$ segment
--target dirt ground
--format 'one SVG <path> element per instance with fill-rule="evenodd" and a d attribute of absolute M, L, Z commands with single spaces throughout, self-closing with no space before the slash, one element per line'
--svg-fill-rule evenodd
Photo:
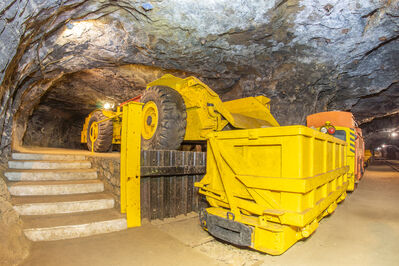
<path fill-rule="evenodd" d="M 319 227 L 313 235 L 306 240 L 297 243 L 281 256 L 271 256 L 247 249 L 241 249 L 218 241 L 200 228 L 197 217 L 190 216 L 147 223 L 141 227 L 115 233 L 83 238 L 81 239 L 34 243 L 31 255 L 23 265 L 159 265 L 315 265 L 399 265 L 399 173 L 388 166 L 374 164 L 368 168 L 356 191 L 348 196 L 344 202 L 340 204 L 333 215 L 322 220 Z"/>

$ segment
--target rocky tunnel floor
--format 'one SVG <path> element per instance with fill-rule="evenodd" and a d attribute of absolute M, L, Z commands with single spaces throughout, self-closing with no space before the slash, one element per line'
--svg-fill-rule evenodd
<path fill-rule="evenodd" d="M 399 260 L 399 254 L 397 245 L 399 237 L 399 209 L 397 205 L 397 200 L 399 196 L 399 172 L 393 170 L 390 166 L 376 162 L 368 168 L 356 191 L 348 196 L 344 202 L 340 204 L 333 215 L 324 219 L 315 233 L 308 239 L 297 243 L 281 256 L 273 256 L 262 254 L 252 250 L 238 248 L 218 241 L 200 228 L 196 214 L 158 221 L 147 222 L 141 227 L 115 233 L 71 240 L 34 243 L 30 257 L 22 265 L 182 265 L 337 265 L 396 265 Z"/>

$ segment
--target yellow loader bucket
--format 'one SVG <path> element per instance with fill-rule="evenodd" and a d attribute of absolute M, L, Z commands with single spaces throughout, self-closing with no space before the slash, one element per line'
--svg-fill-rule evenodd
<path fill-rule="evenodd" d="M 201 194 L 205 195 L 211 207 L 204 210 L 200 216 L 202 226 L 214 236 L 234 244 L 249 247 L 269 254 L 278 255 L 284 252 L 297 241 L 308 236 L 314 232 L 322 218 L 334 211 L 338 203 L 346 197 L 347 179 L 346 142 L 304 126 L 288 126 L 256 129 L 216 132 L 209 135 L 207 159 L 207 173 L 201 181 L 195 184 Z"/>
<path fill-rule="evenodd" d="M 183 98 L 187 115 L 187 124 L 184 139 L 186 141 L 193 141 L 206 140 L 206 136 L 211 132 L 224 130 L 230 124 L 232 128 L 241 129 L 246 129 L 266 127 L 280 126 L 270 112 L 270 99 L 264 96 L 250 97 L 226 102 L 222 102 L 218 95 L 209 87 L 198 79 L 192 76 L 183 79 L 167 74 L 162 77 L 148 84 L 147 89 L 156 86 L 168 87 L 177 91 Z"/>
<path fill-rule="evenodd" d="M 279 126 L 278 122 L 275 119 L 270 112 L 269 98 L 262 96 L 255 97 L 250 97 L 224 102 L 223 103 L 223 107 L 229 112 L 230 112 L 233 118 L 232 125 L 237 128 L 246 129 L 257 128 L 270 127 L 274 127 Z"/>

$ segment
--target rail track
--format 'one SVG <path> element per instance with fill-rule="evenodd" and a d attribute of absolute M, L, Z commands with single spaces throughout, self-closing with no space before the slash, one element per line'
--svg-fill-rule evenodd
<path fill-rule="evenodd" d="M 399 172 L 399 161 L 389 160 L 383 160 L 385 161 L 383 162 L 389 166 L 394 169 L 394 170 Z"/>

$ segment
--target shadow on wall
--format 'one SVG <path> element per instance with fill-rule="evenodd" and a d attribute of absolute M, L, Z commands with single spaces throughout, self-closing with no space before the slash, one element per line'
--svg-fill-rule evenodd
<path fill-rule="evenodd" d="M 23 144 L 26 146 L 30 146 L 53 147 L 62 148 L 81 149 L 80 137 L 84 120 L 84 117 L 80 117 L 46 106 L 39 106 L 29 119 L 27 128 L 23 140 Z"/>

